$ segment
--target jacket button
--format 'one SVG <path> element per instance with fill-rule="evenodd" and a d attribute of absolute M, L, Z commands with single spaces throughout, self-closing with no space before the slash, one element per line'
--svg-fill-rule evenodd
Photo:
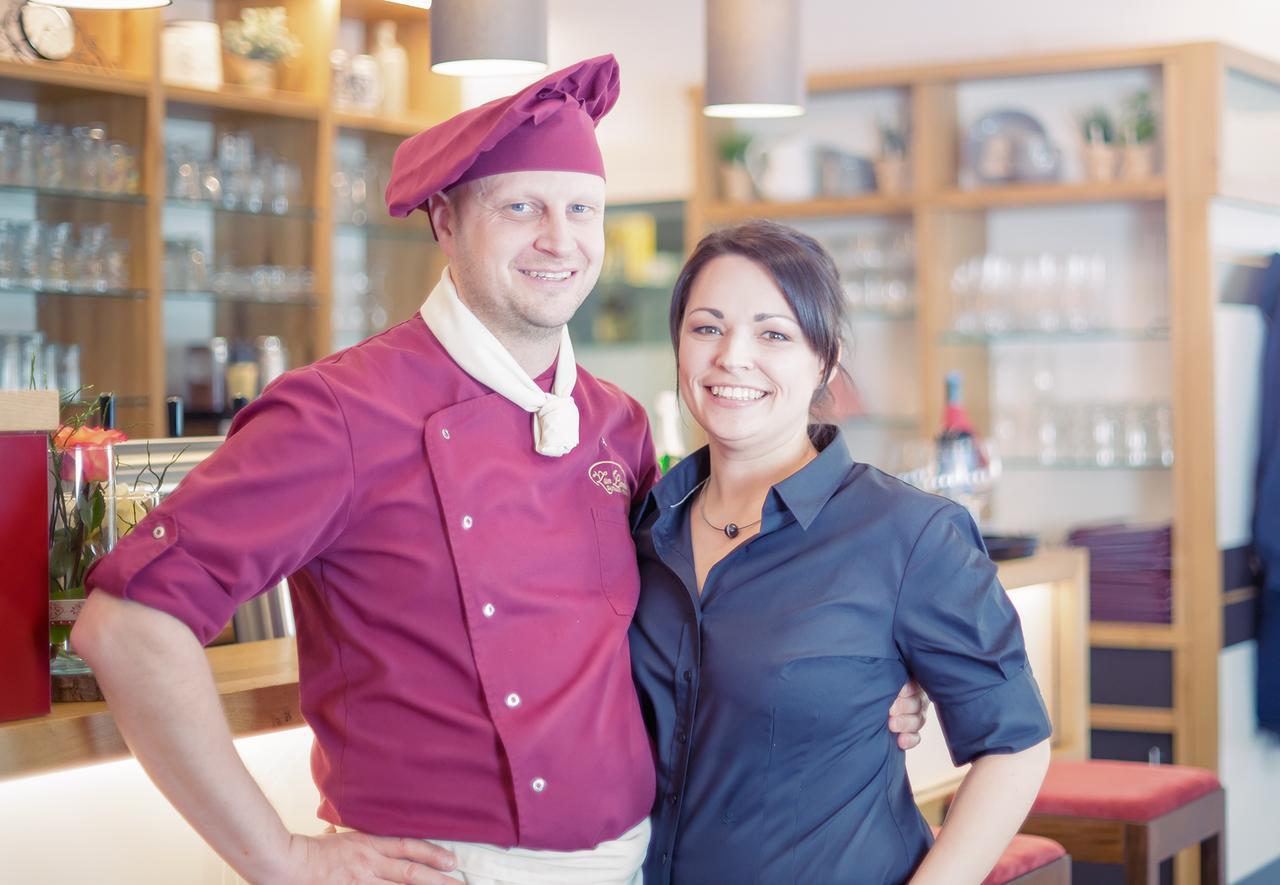
<path fill-rule="evenodd" d="M 518 694 L 513 692 L 507 695 L 505 699 L 506 705 L 510 708 L 515 708 L 519 706 L 521 702 L 521 698 Z"/>
<path fill-rule="evenodd" d="M 156 526 L 152 532 L 153 538 L 158 539 L 162 539 L 165 535 L 165 530 L 163 526 Z"/>
<path fill-rule="evenodd" d="M 677 804 L 678 798 L 675 793 L 670 793 L 667 798 L 668 804 L 674 806 Z"/>
<path fill-rule="evenodd" d="M 692 670 L 685 670 L 682 675 L 685 682 L 692 682 L 693 674 Z"/>
<path fill-rule="evenodd" d="M 462 520 L 461 523 L 464 530 L 469 530 L 473 525 L 473 518 L 469 515 L 465 515 Z"/>
<path fill-rule="evenodd" d="M 677 741 L 682 744 L 687 743 L 687 736 L 686 732 L 682 731 L 677 734 Z"/>
<path fill-rule="evenodd" d="M 485 618 L 492 618 L 496 611 L 495 606 L 491 603 L 486 603 L 481 610 Z"/>
<path fill-rule="evenodd" d="M 535 792 L 540 793 L 544 791 L 547 785 L 545 780 L 540 777 L 532 779 L 531 787 Z"/>

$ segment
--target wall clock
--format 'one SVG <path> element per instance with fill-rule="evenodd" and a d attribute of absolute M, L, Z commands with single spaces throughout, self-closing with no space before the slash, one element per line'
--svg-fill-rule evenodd
<path fill-rule="evenodd" d="M 64 8 L 28 2 L 18 10 L 18 22 L 24 40 L 39 57 L 54 61 L 66 60 L 74 51 L 76 30 L 70 13 Z"/>

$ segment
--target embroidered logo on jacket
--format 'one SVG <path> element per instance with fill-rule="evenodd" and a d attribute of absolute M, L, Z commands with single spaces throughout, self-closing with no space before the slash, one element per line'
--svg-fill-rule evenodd
<path fill-rule="evenodd" d="M 625 471 L 618 463 L 611 461 L 600 461 L 593 464 L 589 469 L 589 475 L 593 483 L 605 490 L 607 494 L 629 494 Z"/>

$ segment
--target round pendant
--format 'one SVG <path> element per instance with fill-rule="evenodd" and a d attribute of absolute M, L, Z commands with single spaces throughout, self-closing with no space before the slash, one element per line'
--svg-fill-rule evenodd
<path fill-rule="evenodd" d="M 724 532 L 728 538 L 732 539 L 737 537 L 739 533 L 739 527 L 733 523 L 728 523 L 724 528 Z"/>

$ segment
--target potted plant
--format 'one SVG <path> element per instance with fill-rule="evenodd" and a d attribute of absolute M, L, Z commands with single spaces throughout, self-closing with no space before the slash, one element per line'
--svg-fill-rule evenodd
<path fill-rule="evenodd" d="M 718 142 L 720 190 L 722 198 L 731 203 L 743 203 L 753 201 L 756 197 L 752 180 L 745 161 L 746 152 L 751 139 L 750 135 L 736 131 L 731 131 L 721 136 Z"/>
<path fill-rule="evenodd" d="M 223 43 L 230 57 L 232 73 L 237 82 L 255 92 L 268 92 L 276 88 L 278 62 L 297 56 L 301 45 L 288 30 L 285 7 L 243 8 L 240 18 L 223 25 Z"/>
<path fill-rule="evenodd" d="M 1079 120 L 1084 144 L 1083 159 L 1086 178 L 1093 181 L 1109 181 L 1115 177 L 1115 145 L 1116 137 L 1114 121 L 1110 113 L 1106 108 L 1099 106 L 1090 111 Z"/>
<path fill-rule="evenodd" d="M 879 120 L 878 125 L 880 145 L 878 158 L 873 162 L 877 189 L 881 194 L 897 194 L 906 190 L 907 166 L 907 136 L 905 128 L 887 120 Z"/>
<path fill-rule="evenodd" d="M 1151 104 L 1150 91 L 1142 90 L 1127 98 L 1124 106 L 1122 131 L 1123 137 L 1122 174 L 1129 179 L 1149 178 L 1154 174 L 1157 125 L 1156 113 Z"/>

